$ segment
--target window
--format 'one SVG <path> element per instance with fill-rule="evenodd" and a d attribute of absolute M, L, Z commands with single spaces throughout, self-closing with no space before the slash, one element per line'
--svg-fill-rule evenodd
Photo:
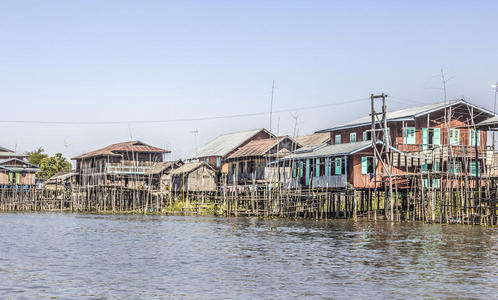
<path fill-rule="evenodd" d="M 315 177 L 319 177 L 320 175 L 320 158 L 316 158 L 315 163 Z"/>
<path fill-rule="evenodd" d="M 206 158 L 205 161 L 208 165 L 209 163 L 209 158 Z"/>
<path fill-rule="evenodd" d="M 364 131 L 363 134 L 363 138 L 362 140 L 364 141 L 371 140 L 371 132 L 369 131 Z"/>
<path fill-rule="evenodd" d="M 327 159 L 322 159 L 324 158 L 320 159 L 318 166 L 319 164 L 319 176 L 324 176 L 326 171 L 326 165 Z"/>
<path fill-rule="evenodd" d="M 440 171 L 440 163 L 439 161 L 435 161 L 433 164 L 433 171 L 437 171 L 436 172 Z"/>
<path fill-rule="evenodd" d="M 449 173 L 454 174 L 459 174 L 460 172 L 460 162 L 449 162 Z"/>
<path fill-rule="evenodd" d="M 350 142 L 356 142 L 356 133 L 354 132 L 352 133 L 350 133 Z"/>
<path fill-rule="evenodd" d="M 478 130 L 471 129 L 471 133 L 470 144 L 471 146 L 475 146 L 477 140 L 477 146 L 481 145 L 480 144 L 480 131 Z"/>
<path fill-rule="evenodd" d="M 216 167 L 218 167 L 218 169 L 221 165 L 221 158 L 219 157 L 217 157 L 216 162 Z"/>
<path fill-rule="evenodd" d="M 335 144 L 341 144 L 341 135 L 339 134 L 340 135 L 335 135 Z"/>
<path fill-rule="evenodd" d="M 450 129 L 450 145 L 459 145 L 460 141 L 459 129 Z"/>
<path fill-rule="evenodd" d="M 428 171 L 429 167 L 426 160 L 424 160 L 424 162 L 421 167 L 421 171 L 422 173 L 426 173 Z"/>
<path fill-rule="evenodd" d="M 440 145 L 440 128 L 423 128 L 422 131 L 422 142 L 423 150 L 425 150 L 429 148 L 429 146 L 436 146 Z"/>
<path fill-rule="evenodd" d="M 477 169 L 476 166 L 476 161 L 471 161 L 470 164 L 470 175 L 473 176 L 477 176 L 477 174 L 480 174 L 480 162 L 477 163 Z"/>
<path fill-rule="evenodd" d="M 361 161 L 362 173 L 363 175 L 367 174 L 371 174 L 374 173 L 374 168 L 373 157 L 361 157 Z"/>
<path fill-rule="evenodd" d="M 406 127 L 404 130 L 403 138 L 404 144 L 415 144 L 415 127 Z"/>

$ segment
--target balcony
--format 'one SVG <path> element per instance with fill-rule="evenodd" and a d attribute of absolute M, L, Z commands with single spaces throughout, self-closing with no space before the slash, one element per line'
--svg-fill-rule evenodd
<path fill-rule="evenodd" d="M 131 162 L 126 163 L 126 161 L 119 163 L 105 163 L 105 174 L 124 175 L 146 175 L 147 171 L 151 168 L 152 162 Z"/>
<path fill-rule="evenodd" d="M 347 186 L 347 180 L 346 175 L 333 175 L 329 176 L 312 177 L 312 188 L 343 188 Z M 287 180 L 286 185 L 289 188 L 293 189 L 301 187 L 305 187 L 300 183 L 298 178 L 291 178 Z"/>

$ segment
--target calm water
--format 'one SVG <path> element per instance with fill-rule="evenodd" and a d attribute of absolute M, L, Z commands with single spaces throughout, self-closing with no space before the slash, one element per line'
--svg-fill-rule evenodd
<path fill-rule="evenodd" d="M 396 224 L 381 222 L 264 220 L 250 218 L 123 216 L 102 216 L 59 214 L 0 214 L 0 298 L 79 298 L 178 298 L 201 299 L 238 298 L 415 298 L 498 298 L 498 229 L 492 228 L 450 225 Z"/>

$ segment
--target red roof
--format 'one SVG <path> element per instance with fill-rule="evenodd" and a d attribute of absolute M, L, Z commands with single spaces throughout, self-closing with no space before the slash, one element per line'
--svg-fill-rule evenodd
<path fill-rule="evenodd" d="M 264 139 L 258 140 L 254 140 L 248 143 L 244 146 L 240 148 L 228 157 L 228 159 L 243 157 L 247 157 L 262 156 L 280 142 L 284 139 L 289 137 L 279 137 L 277 138 Z"/>
<path fill-rule="evenodd" d="M 130 141 L 128 142 L 118 143 L 110 145 L 106 147 L 83 154 L 72 158 L 74 160 L 92 157 L 101 156 L 109 156 L 120 155 L 114 152 L 125 152 L 160 153 L 169 153 L 170 151 L 148 145 L 139 141 Z"/>

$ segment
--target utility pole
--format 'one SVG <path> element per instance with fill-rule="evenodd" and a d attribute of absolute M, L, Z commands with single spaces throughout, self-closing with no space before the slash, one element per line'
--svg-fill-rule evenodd
<path fill-rule="evenodd" d="M 387 123 L 387 108 L 386 101 L 387 95 L 383 93 L 379 95 L 371 94 L 371 135 L 372 147 L 375 155 L 373 164 L 374 176 L 374 195 L 377 195 L 377 162 L 380 162 L 385 172 L 389 177 L 389 208 L 385 209 L 386 213 L 386 218 L 391 221 L 393 221 L 394 211 L 392 195 L 392 174 L 390 157 L 389 134 Z M 382 132 L 383 138 L 383 144 L 380 151 L 377 148 L 378 132 Z M 376 112 L 375 105 L 375 99 L 382 99 L 382 112 Z M 383 156 L 387 156 L 387 167 Z M 374 209 L 374 220 L 376 220 L 376 209 Z M 374 205 L 376 207 L 378 199 L 376 198 Z M 376 124 L 379 124 L 379 129 L 376 128 Z M 384 203 L 384 207 L 386 208 L 386 203 Z"/>

